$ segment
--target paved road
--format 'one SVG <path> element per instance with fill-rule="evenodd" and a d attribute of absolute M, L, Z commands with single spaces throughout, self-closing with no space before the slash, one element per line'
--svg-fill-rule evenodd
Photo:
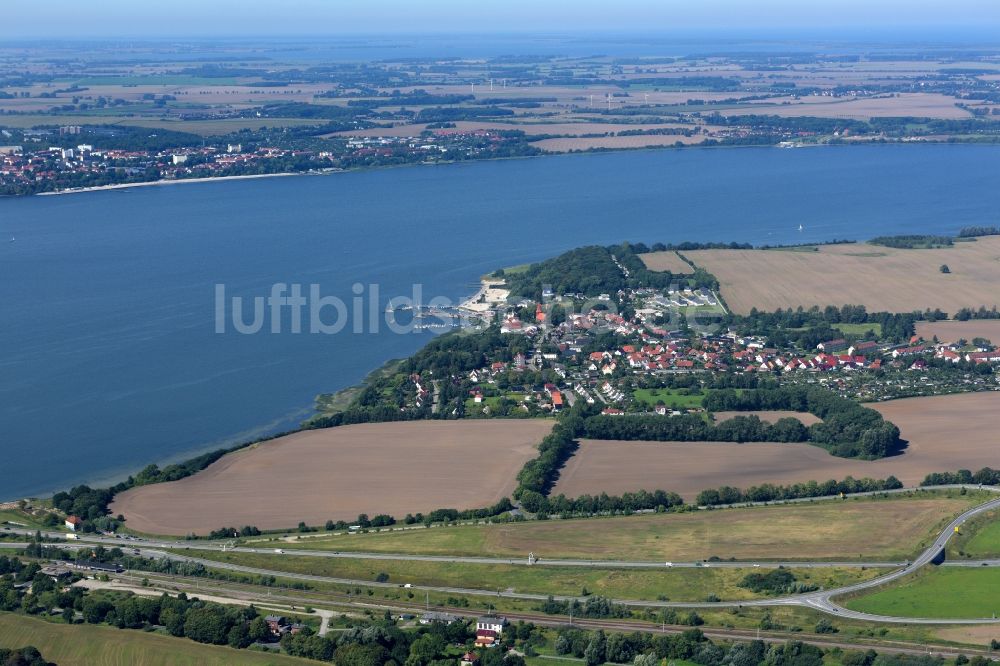
<path fill-rule="evenodd" d="M 739 602 L 672 602 L 618 599 L 614 601 L 636 607 L 673 608 L 796 606 L 812 608 L 840 617 L 875 622 L 917 624 L 983 624 L 1000 622 L 997 618 L 962 619 L 914 618 L 880 616 L 849 610 L 834 602 L 833 598 L 874 588 L 911 574 L 940 558 L 957 528 L 973 517 L 1000 507 L 1000 497 L 967 510 L 951 521 L 928 548 L 910 563 L 872 563 L 866 566 L 883 566 L 893 568 L 891 572 L 867 581 L 839 588 L 784 597 L 759 599 Z M 279 576 L 285 578 L 374 587 L 398 587 L 398 584 L 301 574 L 250 567 L 200 558 L 185 554 L 167 552 L 162 549 L 216 550 L 222 547 L 217 543 L 197 541 L 128 540 L 86 536 L 87 541 L 139 549 L 145 556 L 195 562 L 208 566 L 258 575 Z M 296 555 L 310 557 L 330 557 L 425 561 L 462 562 L 488 564 L 511 563 L 516 561 L 505 558 L 488 558 L 402 555 L 373 553 L 348 553 L 295 550 Z M 598 562 L 587 560 L 542 560 L 536 564 L 617 568 L 638 567 L 664 567 L 660 562 Z M 413 589 L 459 594 L 482 595 L 491 591 L 452 587 L 413 585 Z M 713 562 L 709 563 L 675 563 L 679 567 L 746 567 L 755 564 L 744 562 Z M 545 600 L 547 595 L 498 590 L 496 596 L 532 600 Z M 790 562 L 783 563 L 767 562 L 766 566 L 826 567 L 835 564 L 830 562 Z M 267 553 L 274 554 L 276 549 L 234 548 L 234 552 Z M 984 562 L 961 561 L 957 566 L 983 566 Z M 578 597 L 554 595 L 555 599 L 563 601 Z M 998 564 L 998 560 L 989 560 L 985 565 Z M 999 493 L 1000 488 L 982 488 Z M 52 537 L 65 537 L 60 533 L 51 533 Z M 31 535 L 35 532 L 20 531 Z"/>
<path fill-rule="evenodd" d="M 751 630 L 702 627 L 703 634 L 713 639 L 732 640 L 751 640 L 755 638 L 771 643 L 782 644 L 790 638 L 826 648 L 837 647 L 854 650 L 867 647 L 876 648 L 880 653 L 909 654 L 923 656 L 929 654 L 952 658 L 961 653 L 967 656 L 978 654 L 993 658 L 992 651 L 973 648 L 955 648 L 951 646 L 924 644 L 917 645 L 901 642 L 858 638 L 848 642 L 833 636 L 820 636 Z M 315 606 L 319 603 L 369 611 L 420 612 L 424 610 L 424 603 L 367 601 L 346 597 L 338 601 L 322 600 L 291 591 L 268 590 L 266 595 L 213 587 L 212 582 L 202 580 L 192 584 L 188 579 L 155 573 L 150 579 L 167 578 L 172 593 L 182 588 L 195 597 L 204 593 L 231 595 L 242 601 L 255 599 L 261 604 L 288 602 L 296 606 Z M 685 631 L 689 627 L 656 626 L 644 621 L 612 619 L 576 619 L 572 623 L 583 628 L 625 632 L 636 631 L 676 634 Z M 567 618 L 536 613 L 509 612 L 504 614 L 512 621 L 522 620 L 542 626 L 561 627 L 567 624 Z M 442 610 L 461 617 L 477 617 L 481 611 L 446 607 Z"/>
<path fill-rule="evenodd" d="M 963 619 L 912 618 L 880 616 L 849 610 L 832 601 L 837 597 L 874 588 L 896 580 L 915 572 L 940 558 L 948 542 L 956 534 L 956 529 L 975 516 L 1000 508 L 1000 497 L 963 512 L 949 523 L 929 547 L 911 562 L 888 573 L 870 580 L 839 588 L 784 597 L 760 599 L 740 602 L 666 602 L 622 599 L 617 602 L 639 607 L 663 607 L 686 608 L 713 607 L 797 606 L 812 608 L 840 617 L 875 622 L 917 624 L 983 624 L 1000 622 L 997 618 Z M 247 573 L 332 582 L 344 584 L 359 584 L 398 587 L 392 583 L 376 584 L 369 581 L 360 581 L 272 571 L 247 567 L 158 551 L 149 551 L 150 555 L 194 560 L 206 565 L 231 569 Z M 461 588 L 424 586 L 414 585 L 414 589 L 422 589 L 455 594 L 482 594 L 484 590 L 473 590 Z M 522 599 L 539 600 L 545 599 L 549 595 L 511 592 L 500 590 L 496 596 Z M 577 597 L 555 596 L 556 600 L 569 600 Z"/>

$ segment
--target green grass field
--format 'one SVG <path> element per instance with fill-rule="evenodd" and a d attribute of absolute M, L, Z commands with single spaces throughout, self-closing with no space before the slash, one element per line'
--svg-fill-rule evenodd
<path fill-rule="evenodd" d="M 396 553 L 485 556 L 525 558 L 530 551 L 547 558 L 584 558 L 598 560 L 698 560 L 713 557 L 745 559 L 904 559 L 913 556 L 948 520 L 969 506 L 986 500 L 979 492 L 963 496 L 955 491 L 939 493 L 925 492 L 881 498 L 863 498 L 708 511 L 482 525 L 404 529 L 363 534 L 316 535 L 281 543 L 281 548 Z"/>
<path fill-rule="evenodd" d="M 948 550 L 949 557 L 961 557 L 975 559 L 991 558 L 1000 556 L 1000 511 L 991 511 L 975 518 L 962 526 L 960 534 L 955 537 L 949 545 Z"/>
<path fill-rule="evenodd" d="M 669 407 L 675 405 L 681 409 L 701 407 L 705 394 L 698 394 L 692 395 L 688 389 L 677 389 L 657 388 L 655 389 L 638 389 L 633 392 L 634 399 L 650 407 L 654 406 L 661 401 Z"/>
<path fill-rule="evenodd" d="M 881 323 L 869 323 L 857 324 L 843 323 L 833 324 L 832 327 L 848 335 L 864 335 L 869 331 L 873 331 L 876 337 L 880 337 L 882 333 Z"/>
<path fill-rule="evenodd" d="M 64 528 L 61 521 L 55 528 L 49 527 L 44 527 L 39 520 L 30 514 L 16 509 L 10 510 L 0 510 L 0 526 L 15 527 L 22 525 L 29 528 L 37 528 L 49 530 L 55 529 L 60 530 Z"/>
<path fill-rule="evenodd" d="M 581 595 L 584 589 L 591 593 L 615 598 L 653 600 L 663 597 L 679 601 L 702 601 L 713 594 L 722 599 L 750 599 L 758 596 L 737 584 L 752 568 L 734 569 L 713 568 L 677 569 L 618 569 L 480 564 L 331 558 L 232 552 L 204 552 L 197 555 L 202 558 L 271 570 L 370 581 L 374 581 L 380 573 L 388 574 L 390 583 L 453 587 L 489 591 L 512 589 L 517 592 L 564 595 Z M 831 568 L 793 570 L 797 578 L 824 587 L 832 587 L 876 576 L 878 571 L 857 568 Z"/>
<path fill-rule="evenodd" d="M 1000 596 L 996 593 L 1000 586 L 1000 568 L 954 568 L 936 567 L 920 572 L 900 583 L 888 586 L 873 593 L 849 600 L 844 605 L 853 610 L 883 615 L 906 617 L 951 618 L 989 618 L 1000 612 Z"/>
<path fill-rule="evenodd" d="M 233 664 L 289 666 L 316 663 L 312 661 L 281 655 L 271 655 L 258 652 L 196 643 L 191 640 L 135 630 L 118 629 L 107 626 L 83 625 L 70 625 L 49 622 L 28 616 L 0 612 L 0 646 L 15 648 L 31 645 L 39 649 L 46 660 L 65 666 L 227 666 Z"/>

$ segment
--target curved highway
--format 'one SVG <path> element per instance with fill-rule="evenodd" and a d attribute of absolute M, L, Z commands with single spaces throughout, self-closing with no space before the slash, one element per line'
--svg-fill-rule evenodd
<path fill-rule="evenodd" d="M 1000 622 L 998 618 L 949 619 L 882 616 L 853 611 L 834 602 L 834 598 L 875 588 L 912 574 L 942 557 L 947 544 L 959 527 L 978 515 L 1000 508 L 1000 497 L 969 509 L 950 521 L 929 547 L 911 562 L 760 562 L 698 562 L 670 563 L 675 567 L 809 567 L 858 566 L 892 568 L 890 572 L 869 580 L 838 588 L 782 597 L 723 602 L 678 602 L 617 599 L 613 601 L 635 607 L 666 608 L 797 606 L 811 608 L 839 617 L 874 622 L 916 624 L 987 624 Z M 177 553 L 176 549 L 217 550 L 221 548 L 235 552 L 274 554 L 276 549 L 235 547 L 227 548 L 219 542 L 146 540 L 142 539 L 123 540 L 116 538 L 85 535 L 86 542 L 134 548 L 145 556 L 200 563 L 205 566 L 253 574 L 340 584 L 396 588 L 399 584 L 294 573 L 233 564 Z M 528 564 L 527 560 L 456 556 L 425 556 L 381 553 L 347 553 L 296 549 L 285 553 L 290 556 L 490 564 Z M 534 565 L 591 567 L 598 568 L 664 568 L 663 562 L 580 560 L 537 560 Z M 413 584 L 411 588 L 445 593 L 474 595 L 495 594 L 500 597 L 533 600 L 546 600 L 550 595 L 498 590 L 494 592 L 487 590 Z M 1000 563 L 996 560 L 955 562 L 952 566 L 981 566 Z M 556 600 L 564 601 L 581 598 L 573 596 L 551 595 Z M 48 536 L 64 539 L 65 533 L 44 533 Z M 1000 492 L 1000 487 L 981 487 L 992 492 Z M 18 533 L 35 534 L 28 530 L 14 530 Z M 24 544 L 5 544 L 9 547 L 18 547 Z M 85 545 L 68 543 L 69 547 Z"/>

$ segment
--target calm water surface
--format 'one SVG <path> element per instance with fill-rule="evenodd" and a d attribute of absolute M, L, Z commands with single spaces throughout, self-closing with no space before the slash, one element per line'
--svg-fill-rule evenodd
<path fill-rule="evenodd" d="M 215 284 L 225 284 L 230 295 L 265 296 L 274 282 L 320 284 L 323 293 L 350 299 L 354 283 L 379 284 L 382 298 L 412 292 L 411 284 L 422 283 L 425 297 L 441 295 L 456 299 L 474 292 L 478 276 L 494 268 L 539 259 L 582 244 L 698 240 L 780 243 L 910 232 L 953 232 L 965 224 L 996 224 L 1000 201 L 1000 148 L 942 145 L 783 150 L 775 149 L 661 151 L 571 156 L 307 177 L 264 179 L 0 200 L 0 500 L 53 491 L 78 482 L 103 482 L 149 463 L 176 460 L 213 446 L 232 443 L 293 426 L 308 414 L 315 394 L 349 387 L 386 360 L 414 352 L 430 334 L 342 333 L 336 335 L 215 333 Z"/>

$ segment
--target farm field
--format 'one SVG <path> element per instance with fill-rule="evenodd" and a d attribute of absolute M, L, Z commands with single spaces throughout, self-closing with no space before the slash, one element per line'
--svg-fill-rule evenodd
<path fill-rule="evenodd" d="M 485 591 L 508 590 L 516 592 L 575 596 L 589 593 L 619 599 L 655 600 L 663 596 L 676 601 L 701 601 L 713 593 L 721 599 L 742 600 L 763 596 L 738 585 L 745 575 L 758 569 L 749 568 L 645 569 L 622 569 L 509 565 L 354 559 L 207 551 L 199 554 L 200 558 L 275 571 L 372 581 L 381 573 L 387 574 L 389 583 L 465 588 Z M 797 579 L 825 587 L 832 587 L 872 578 L 883 572 L 875 569 L 825 567 L 804 569 L 790 569 Z"/>
<path fill-rule="evenodd" d="M 411 512 L 427 512 L 439 508 L 475 508 L 491 505 L 512 492 L 518 470 L 536 454 L 536 446 L 553 424 L 544 420 L 448 421 L 434 421 L 367 424 L 299 432 L 229 454 L 200 473 L 175 482 L 137 487 L 116 497 L 110 511 L 126 515 L 128 528 L 142 532 L 171 535 L 203 534 L 223 526 L 254 525 L 264 530 L 295 526 L 300 520 L 315 526 L 331 519 L 353 520 L 361 513 L 386 513 L 400 517 Z M 488 456 L 490 465 L 481 463 Z"/>
<path fill-rule="evenodd" d="M 677 252 L 672 250 L 668 251 L 644 253 L 639 256 L 648 269 L 655 271 L 668 271 L 674 274 L 680 274 L 691 273 L 693 270 L 690 265 L 681 258 Z"/>
<path fill-rule="evenodd" d="M 978 337 L 982 337 L 1000 344 L 1000 318 L 990 320 L 943 321 L 931 322 L 916 322 L 916 333 L 927 340 L 931 340 L 936 336 L 943 343 L 951 343 L 963 339 L 970 341 Z"/>
<path fill-rule="evenodd" d="M 848 600 L 842 604 L 853 610 L 875 614 L 905 617 L 955 618 L 989 618 L 1000 612 L 1000 598 L 996 594 L 1000 581 L 1000 568 L 942 568 L 932 567 L 910 577 L 899 583 L 890 585 L 869 594 Z"/>
<path fill-rule="evenodd" d="M 547 559 L 586 558 L 597 560 L 692 561 L 714 556 L 744 560 L 809 559 L 903 559 L 912 555 L 950 518 L 985 498 L 977 493 L 938 492 L 867 498 L 671 514 L 647 514 L 637 516 L 413 529 L 286 539 L 281 548 L 432 555 L 457 555 L 523 558 L 530 552 Z"/>
<path fill-rule="evenodd" d="M 158 117 L 143 118 L 108 115 L 101 116 L 91 115 L 43 115 L 5 116 L 2 124 L 8 127 L 29 128 L 38 125 L 60 125 L 67 124 L 90 125 L 115 125 L 145 127 L 155 129 L 166 129 L 206 136 L 222 135 L 245 129 L 258 129 L 262 127 L 290 127 L 316 125 L 316 120 L 297 118 L 238 118 L 215 120 L 175 120 Z"/>
<path fill-rule="evenodd" d="M 63 666 L 226 666 L 236 663 L 249 665 L 298 666 L 316 662 L 284 655 L 264 653 L 203 644 L 186 639 L 134 630 L 119 629 L 105 626 L 52 623 L 29 616 L 0 612 L 0 646 L 19 647 L 31 645 L 39 649 L 45 659 Z"/>
<path fill-rule="evenodd" d="M 817 416 L 807 412 L 801 412 L 777 410 L 768 410 L 766 411 L 752 411 L 748 412 L 732 411 L 725 411 L 712 413 L 716 422 L 721 422 L 735 417 L 755 415 L 761 420 L 771 424 L 783 418 L 795 418 L 805 425 L 808 426 L 821 421 Z"/>
<path fill-rule="evenodd" d="M 865 98 L 846 98 L 833 101 L 823 97 L 809 98 L 790 104 L 772 104 L 759 112 L 785 117 L 805 116 L 852 119 L 866 119 L 878 117 L 889 117 L 912 116 L 952 119 L 970 117 L 968 112 L 955 106 L 955 98 L 946 95 L 933 93 L 901 93 L 892 96 Z M 744 107 L 738 110 L 724 115 L 742 115 L 748 112 Z"/>
<path fill-rule="evenodd" d="M 781 308 L 824 306 L 831 304 L 863 304 L 871 311 L 905 312 L 935 307 L 951 313 L 962 307 L 989 307 L 1000 304 L 1000 295 L 996 288 L 1000 278 L 1000 237 L 983 237 L 976 241 L 939 249 L 897 249 L 866 244 L 822 245 L 816 252 L 796 252 L 761 250 L 702 250 L 683 252 L 684 256 L 716 276 L 720 282 L 722 295 L 734 313 L 747 314 L 754 307 L 768 312 Z M 951 274 L 942 274 L 939 269 L 942 264 L 950 266 Z M 871 289 L 872 284 L 880 284 L 880 289 Z"/>
<path fill-rule="evenodd" d="M 537 121 L 531 122 L 468 121 L 457 121 L 454 128 L 431 130 L 439 133 L 460 132 L 483 130 L 519 130 L 530 136 L 535 135 L 569 135 L 611 133 L 623 131 L 646 130 L 685 126 L 680 124 L 636 124 L 614 123 L 581 119 L 575 121 L 567 119 L 554 122 Z M 384 137 L 389 136 L 417 136 L 428 127 L 426 123 L 397 124 L 391 127 L 380 127 L 341 131 L 326 136 Z"/>
<path fill-rule="evenodd" d="M 604 149 L 608 150 L 637 149 L 674 146 L 679 143 L 685 145 L 695 145 L 703 142 L 710 136 L 702 134 L 693 136 L 675 135 L 638 135 L 595 137 L 574 137 L 548 138 L 533 142 L 534 146 L 544 151 L 554 153 L 561 153 L 578 150 Z"/>
<path fill-rule="evenodd" d="M 910 443 L 900 455 L 873 461 L 835 458 L 821 448 L 808 444 L 614 441 L 581 440 L 578 450 L 565 466 L 553 491 L 570 497 L 603 492 L 618 494 L 628 491 L 662 489 L 677 492 L 690 501 L 702 490 L 727 485 L 743 488 L 764 483 L 787 484 L 814 480 L 841 479 L 847 476 L 881 478 L 894 475 L 907 486 L 917 485 L 929 473 L 996 466 L 1000 435 L 994 427 L 995 414 L 1000 413 L 1000 392 L 984 392 L 903 399 L 870 405 L 900 428 L 902 437 Z"/>

